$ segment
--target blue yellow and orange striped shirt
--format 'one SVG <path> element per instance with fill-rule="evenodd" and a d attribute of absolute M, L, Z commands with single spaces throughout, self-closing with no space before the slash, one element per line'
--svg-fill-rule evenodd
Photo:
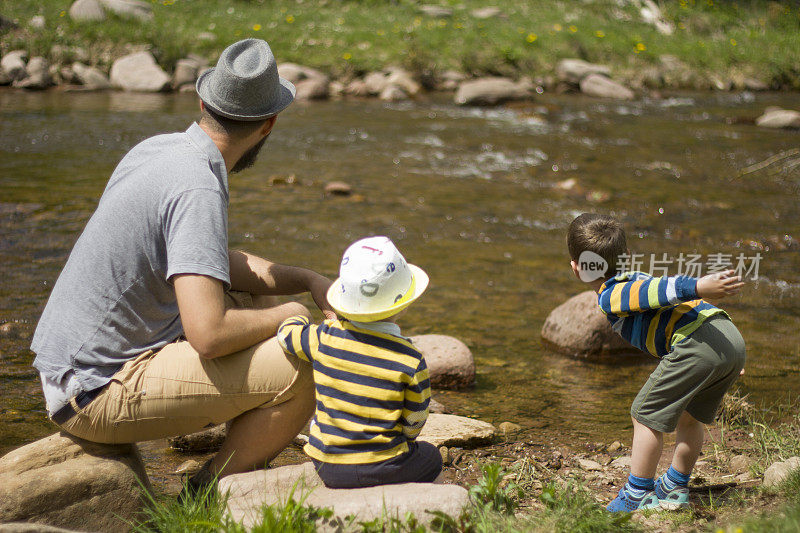
<path fill-rule="evenodd" d="M 311 425 L 309 441 L 304 450 L 311 458 L 328 463 L 359 464 L 373 463 L 390 459 L 408 451 L 408 441 L 415 440 L 427 420 L 430 397 L 430 382 L 424 358 L 405 337 L 359 327 L 346 320 L 325 320 L 321 325 L 312 325 L 307 317 L 297 316 L 284 321 L 278 331 L 277 337 L 284 351 L 312 363 L 316 392 L 316 410 Z"/>
<path fill-rule="evenodd" d="M 688 276 L 665 277 L 654 277 L 641 272 L 626 272 L 606 281 L 598 291 L 598 302 L 601 309 L 606 315 L 615 331 L 634 346 L 657 357 L 661 357 L 669 353 L 674 345 L 694 332 L 708 317 L 725 312 L 698 297 L 696 288 L 697 280 Z"/>

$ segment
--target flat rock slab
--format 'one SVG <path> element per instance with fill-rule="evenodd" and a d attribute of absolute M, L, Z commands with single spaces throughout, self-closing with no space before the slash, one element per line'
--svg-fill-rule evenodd
<path fill-rule="evenodd" d="M 595 359 L 617 354 L 640 354 L 637 350 L 613 331 L 607 319 L 598 306 L 597 295 L 594 291 L 585 291 L 571 298 L 556 308 L 548 315 L 541 332 L 542 338 L 558 351 L 577 357 Z"/>
<path fill-rule="evenodd" d="M 411 338 L 413 344 L 423 355 L 428 368 L 431 383 L 433 387 L 448 389 L 463 389 L 471 387 L 475 384 L 475 365 L 473 356 L 469 348 L 462 342 L 456 338 L 444 335 L 431 334 L 415 336 Z"/>
<path fill-rule="evenodd" d="M 453 101 L 458 105 L 496 105 L 507 101 L 528 99 L 531 95 L 530 85 L 524 82 L 515 82 L 507 78 L 491 77 L 465 81 L 459 86 Z"/>
<path fill-rule="evenodd" d="M 128 91 L 149 92 L 159 92 L 169 87 L 171 78 L 156 62 L 151 53 L 143 51 L 124 56 L 116 60 L 111 67 L 110 80 L 112 86 Z"/>
<path fill-rule="evenodd" d="M 762 127 L 782 129 L 795 129 L 800 128 L 800 112 L 796 111 L 776 108 L 766 110 L 764 114 L 756 119 L 756 125 Z"/>
<path fill-rule="evenodd" d="M 473 447 L 491 443 L 496 433 L 496 428 L 492 424 L 482 421 L 456 415 L 442 414 L 430 414 L 426 423 L 418 439 L 438 446 L 459 447 Z"/>
<path fill-rule="evenodd" d="M 453 516 L 458 516 L 461 510 L 470 501 L 466 489 L 456 485 L 421 483 L 398 484 L 356 489 L 330 489 L 325 487 L 316 472 L 312 463 L 308 463 L 227 476 L 220 481 L 219 488 L 222 493 L 229 492 L 228 511 L 234 520 L 241 521 L 247 527 L 252 527 L 259 519 L 261 506 L 279 504 L 286 501 L 291 494 L 297 501 L 306 495 L 305 505 L 333 509 L 335 516 L 331 521 L 317 522 L 318 531 L 338 531 L 342 523 L 354 526 L 360 521 L 367 521 L 384 516 L 396 516 L 402 518 L 409 512 L 414 514 L 421 523 L 428 524 L 434 517 L 429 511 L 441 511 Z"/>
<path fill-rule="evenodd" d="M 12 451 L 0 458 L 0 522 L 34 522 L 75 530 L 113 532 L 130 530 L 126 520 L 133 520 L 142 509 L 141 486 L 150 487 L 136 445 L 105 445 L 87 442 L 63 433 L 57 433 Z"/>
<path fill-rule="evenodd" d="M 623 100 L 631 100 L 635 98 L 633 91 L 617 82 L 616 82 L 601 74 L 591 73 L 581 80 L 579 85 L 582 93 L 590 96 Z"/>

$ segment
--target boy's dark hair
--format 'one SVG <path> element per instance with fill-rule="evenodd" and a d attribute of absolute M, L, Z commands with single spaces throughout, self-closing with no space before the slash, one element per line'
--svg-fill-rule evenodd
<path fill-rule="evenodd" d="M 588 250 L 602 257 L 608 265 L 607 276 L 616 275 L 619 255 L 627 254 L 627 246 L 625 234 L 621 223 L 611 216 L 588 213 L 583 213 L 574 219 L 570 225 L 567 234 L 567 244 L 572 261 L 578 262 L 581 253 Z"/>

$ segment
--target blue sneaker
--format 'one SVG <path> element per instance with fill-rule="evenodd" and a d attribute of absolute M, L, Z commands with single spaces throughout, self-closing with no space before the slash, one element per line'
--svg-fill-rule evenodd
<path fill-rule="evenodd" d="M 606 508 L 609 512 L 631 512 L 643 509 L 652 509 L 660 507 L 660 502 L 654 491 L 645 492 L 641 497 L 636 497 L 630 494 L 624 488 L 619 491 L 618 496 L 611 502 L 610 502 Z"/>
<path fill-rule="evenodd" d="M 674 510 L 689 507 L 689 491 L 688 487 L 677 485 L 672 490 L 667 490 L 662 482 L 661 477 L 656 480 L 654 492 L 659 502 L 661 508 L 668 510 Z"/>

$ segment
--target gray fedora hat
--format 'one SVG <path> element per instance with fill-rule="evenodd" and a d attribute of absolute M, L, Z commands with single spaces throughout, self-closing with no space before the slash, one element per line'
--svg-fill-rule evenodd
<path fill-rule="evenodd" d="M 268 44 L 264 40 L 249 38 L 228 46 L 222 53 L 215 68 L 209 69 L 198 78 L 196 85 L 197 93 L 206 106 L 219 115 L 235 120 L 250 121 L 265 119 L 275 115 L 284 109 L 293 101 L 296 91 L 294 85 L 286 79 L 279 77 L 275 58 Z"/>

